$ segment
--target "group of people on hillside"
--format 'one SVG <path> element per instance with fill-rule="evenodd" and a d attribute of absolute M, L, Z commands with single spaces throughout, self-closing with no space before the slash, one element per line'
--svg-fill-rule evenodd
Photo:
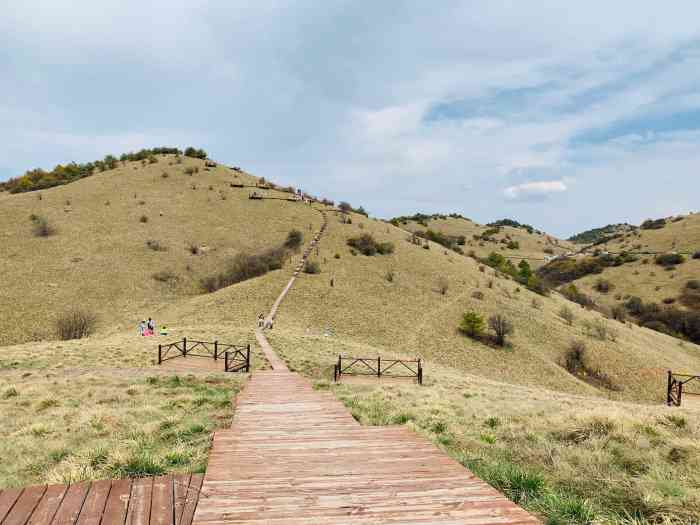
<path fill-rule="evenodd" d="M 268 329 L 272 329 L 273 327 L 273 318 L 270 318 L 266 320 L 264 314 L 260 313 L 258 317 L 258 327 L 261 328 Z"/>
<path fill-rule="evenodd" d="M 156 335 L 156 324 L 154 320 L 149 317 L 147 321 L 143 320 L 139 323 L 138 327 L 138 331 L 139 335 L 144 336 L 152 336 Z M 159 334 L 163 336 L 168 334 L 166 326 L 161 326 Z"/>

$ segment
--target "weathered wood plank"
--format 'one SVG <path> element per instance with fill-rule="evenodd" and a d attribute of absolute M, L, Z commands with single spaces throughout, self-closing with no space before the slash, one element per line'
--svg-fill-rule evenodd
<path fill-rule="evenodd" d="M 0 494 L 0 524 L 6 516 L 7 516 L 14 505 L 19 498 L 22 492 L 22 489 L 4 489 Z"/>
<path fill-rule="evenodd" d="M 110 492 L 106 502 L 102 520 L 100 525 L 121 525 L 125 524 L 131 491 L 131 479 L 120 479 L 112 482 Z"/>
<path fill-rule="evenodd" d="M 152 499 L 150 525 L 174 525 L 174 521 L 173 480 L 172 476 L 159 476 L 154 479 L 152 491 Z"/>
<path fill-rule="evenodd" d="M 126 523 L 130 525 L 149 525 L 151 510 L 151 505 L 153 478 L 141 478 L 133 481 L 127 514 Z"/>
<path fill-rule="evenodd" d="M 200 497 L 200 492 L 202 487 L 204 476 L 200 474 L 192 474 L 189 487 L 188 489 L 187 498 L 182 516 L 181 525 L 191 525 L 193 521 Z"/>
<path fill-rule="evenodd" d="M 30 487 L 23 490 L 21 495 L 16 501 L 14 505 L 4 519 L 0 518 L 1 525 L 25 525 L 36 507 L 41 500 L 46 490 L 46 486 L 40 486 Z"/>
<path fill-rule="evenodd" d="M 185 507 L 191 476 L 192 475 L 178 475 L 174 477 L 174 511 L 175 525 L 181 525 L 183 512 Z"/>
<path fill-rule="evenodd" d="M 75 524 L 82 509 L 83 502 L 84 502 L 90 487 L 90 483 L 86 482 L 71 485 L 68 489 L 52 521 L 52 525 L 71 525 Z"/>
<path fill-rule="evenodd" d="M 111 487 L 111 480 L 101 480 L 93 482 L 83 504 L 77 523 L 77 525 L 100 525 L 103 513 L 109 494 Z"/>
<path fill-rule="evenodd" d="M 49 485 L 44 493 L 42 498 L 29 519 L 28 525 L 45 525 L 51 523 L 68 489 L 67 485 Z"/>

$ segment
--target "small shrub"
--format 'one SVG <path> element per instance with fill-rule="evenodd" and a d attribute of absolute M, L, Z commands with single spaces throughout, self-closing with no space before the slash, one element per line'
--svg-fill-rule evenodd
<path fill-rule="evenodd" d="M 484 299 L 484 295 L 482 291 L 476 290 L 471 295 L 471 297 L 478 300 L 482 300 Z"/>
<path fill-rule="evenodd" d="M 168 249 L 161 245 L 159 241 L 150 239 L 146 241 L 146 246 L 150 249 L 154 251 L 165 251 Z"/>
<path fill-rule="evenodd" d="M 365 233 L 357 237 L 352 237 L 347 240 L 347 244 L 364 255 L 371 256 L 378 254 L 389 254 L 394 251 L 394 247 L 393 243 L 389 242 L 378 243 L 371 234 Z"/>
<path fill-rule="evenodd" d="M 700 259 L 700 250 L 694 252 L 692 256 L 693 259 Z"/>
<path fill-rule="evenodd" d="M 200 251 L 200 247 L 196 244 L 194 243 L 190 243 L 187 247 L 188 252 L 193 255 L 199 255 Z"/>
<path fill-rule="evenodd" d="M 506 343 L 506 338 L 514 332 L 514 328 L 511 322 L 502 314 L 497 314 L 489 317 L 489 327 L 495 332 L 495 343 L 499 346 L 504 346 Z"/>
<path fill-rule="evenodd" d="M 696 280 L 694 279 L 686 282 L 686 286 L 685 284 L 686 289 L 693 290 L 700 290 L 700 280 Z"/>
<path fill-rule="evenodd" d="M 39 237 L 48 237 L 55 234 L 55 229 L 48 221 L 45 217 L 32 214 L 29 219 L 33 222 L 33 232 L 34 236 Z"/>
<path fill-rule="evenodd" d="M 387 271 L 385 275 L 385 279 L 389 282 L 394 282 L 395 277 L 395 273 L 393 269 L 392 271 L 391 269 Z"/>
<path fill-rule="evenodd" d="M 423 244 L 422 248 L 426 250 L 430 250 L 430 246 L 429 243 L 425 242 L 427 243 Z"/>
<path fill-rule="evenodd" d="M 146 215 L 141 215 L 140 219 L 139 217 L 139 222 L 143 223 L 147 223 L 149 219 L 148 218 Z"/>
<path fill-rule="evenodd" d="M 670 267 L 676 265 L 681 264 L 686 261 L 684 255 L 673 253 L 668 253 L 656 256 L 655 261 L 656 264 L 666 267 Z"/>
<path fill-rule="evenodd" d="M 67 340 L 78 339 L 89 336 L 94 330 L 97 319 L 94 314 L 78 309 L 74 309 L 64 314 L 58 318 L 55 325 L 58 338 L 62 340 Z"/>
<path fill-rule="evenodd" d="M 574 319 L 574 315 L 570 308 L 566 306 L 562 306 L 558 313 L 559 316 L 570 326 L 574 325 L 573 324 Z"/>
<path fill-rule="evenodd" d="M 340 253 L 335 253 L 334 258 L 336 259 L 340 259 L 341 257 Z"/>
<path fill-rule="evenodd" d="M 539 310 L 541 309 L 543 304 L 541 300 L 537 298 L 533 298 L 531 302 L 532 309 L 533 308 Z"/>
<path fill-rule="evenodd" d="M 596 281 L 596 282 L 594 286 L 595 290 L 596 290 L 601 293 L 608 293 L 613 287 L 613 285 L 607 280 L 601 278 Z"/>
<path fill-rule="evenodd" d="M 586 367 L 584 361 L 586 349 L 585 343 L 581 341 L 572 341 L 572 342 L 564 357 L 564 368 L 572 374 L 577 375 L 585 371 Z"/>
<path fill-rule="evenodd" d="M 164 179 L 168 178 L 169 176 L 169 174 L 165 171 L 161 173 L 161 177 Z"/>
<path fill-rule="evenodd" d="M 301 231 L 294 229 L 289 232 L 285 241 L 284 246 L 289 249 L 296 250 L 302 245 L 303 241 L 303 234 Z"/>
<path fill-rule="evenodd" d="M 465 312 L 463 315 L 459 328 L 460 332 L 472 338 L 478 338 L 482 334 L 484 327 L 484 320 L 477 312 Z"/>
<path fill-rule="evenodd" d="M 170 271 L 164 270 L 153 274 L 152 277 L 157 281 L 165 283 L 174 284 L 179 281 L 179 277 L 174 273 Z"/>
<path fill-rule="evenodd" d="M 303 268 L 304 273 L 311 274 L 319 274 L 321 271 L 320 265 L 317 261 L 313 261 L 307 260 Z"/>
<path fill-rule="evenodd" d="M 622 305 L 616 305 L 611 308 L 611 317 L 616 320 L 623 323 L 627 320 L 627 312 L 626 308 Z"/>

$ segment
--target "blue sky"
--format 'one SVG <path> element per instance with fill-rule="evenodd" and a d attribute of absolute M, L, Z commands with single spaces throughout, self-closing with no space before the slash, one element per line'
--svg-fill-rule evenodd
<path fill-rule="evenodd" d="M 560 1 L 518 2 L 251 2 L 211 1 L 165 2 L 29 0 L 7 9 L 0 18 L 0 179 L 61 162 L 91 160 L 112 153 L 158 145 L 194 145 L 205 148 L 213 158 L 285 184 L 293 184 L 320 195 L 365 206 L 375 216 L 385 217 L 416 212 L 459 212 L 482 223 L 508 216 L 562 236 L 611 222 L 633 221 L 700 210 L 700 25 L 700 3 L 688 2 L 591 1 L 575 6 Z"/>

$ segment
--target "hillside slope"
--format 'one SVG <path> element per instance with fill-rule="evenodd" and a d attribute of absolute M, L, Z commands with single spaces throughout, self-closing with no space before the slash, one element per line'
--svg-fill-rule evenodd
<path fill-rule="evenodd" d="M 514 227 L 509 225 L 497 226 L 482 225 L 466 218 L 454 216 L 432 216 L 417 220 L 406 218 L 394 219 L 392 223 L 410 232 L 425 232 L 430 230 L 454 237 L 464 236 L 465 242 L 460 248 L 466 253 L 472 253 L 481 258 L 486 257 L 493 252 L 498 253 L 511 259 L 515 265 L 523 258 L 527 260 L 531 267 L 536 268 L 544 264 L 546 259 L 554 255 L 559 255 L 576 249 L 574 244 L 534 230 L 529 230 L 523 227 Z"/>
<path fill-rule="evenodd" d="M 161 307 L 200 292 L 199 280 L 220 269 L 236 253 L 258 251 L 281 243 L 293 226 L 307 231 L 320 223 L 318 214 L 300 203 L 277 200 L 248 200 L 250 188 L 233 188 L 231 184 L 255 184 L 258 179 L 220 165 L 207 169 L 203 160 L 184 157 L 179 164 L 172 155 L 160 155 L 156 164 L 126 162 L 119 167 L 70 184 L 41 191 L 14 195 L 0 194 L 0 233 L 4 254 L 0 261 L 0 287 L 3 301 L 0 318 L 0 345 L 53 337 L 53 323 L 57 316 L 76 306 L 98 314 L 100 329 L 129 329 Z M 56 233 L 47 237 L 35 237 L 30 215 L 44 217 Z M 287 193 L 265 191 L 282 197 Z"/>
<path fill-rule="evenodd" d="M 686 307 L 680 298 L 689 281 L 700 279 L 700 258 L 693 258 L 694 254 L 700 251 L 700 213 L 660 220 L 655 229 L 638 228 L 622 233 L 606 242 L 585 248 L 584 252 L 589 255 L 600 252 L 616 255 L 622 253 L 634 254 L 638 260 L 619 265 L 605 268 L 602 273 L 588 275 L 575 281 L 576 285 L 583 291 L 593 297 L 596 302 L 609 306 L 619 304 L 632 296 L 640 297 L 646 304 L 650 302 L 671 304 L 682 309 Z M 679 253 L 683 255 L 684 262 L 675 265 L 663 266 L 656 263 L 657 254 Z M 597 289 L 596 285 L 602 278 L 611 284 L 610 291 L 603 293 Z"/>
<path fill-rule="evenodd" d="M 256 315 L 272 302 L 288 278 L 290 266 L 206 295 L 198 286 L 199 279 L 219 270 L 234 254 L 278 245 L 290 230 L 316 231 L 321 223 L 320 206 L 282 200 L 248 200 L 248 188 L 231 188 L 232 180 L 252 182 L 256 179 L 221 166 L 206 171 L 201 160 L 187 159 L 181 165 L 165 155 L 152 165 L 131 164 L 64 186 L 41 192 L 2 197 L 2 235 L 11 257 L 4 259 L 0 283 L 6 295 L 1 315 L 4 345 L 37 337 L 48 339 L 53 318 L 76 304 L 100 315 L 99 332 L 89 340 L 92 347 L 99 350 L 101 338 L 131 340 L 138 320 L 150 315 L 179 333 L 205 330 L 213 335 L 249 328 Z M 557 294 L 543 298 L 470 258 L 428 241 L 426 246 L 412 244 L 406 230 L 353 213 L 349 224 L 340 212 L 329 209 L 330 224 L 314 260 L 320 264 L 321 274 L 303 274 L 287 300 L 274 329 L 301 335 L 327 334 L 351 343 L 401 355 L 416 356 L 496 380 L 583 394 L 660 401 L 667 369 L 700 371 L 700 351 L 693 345 L 679 346 L 677 340 L 653 331 L 604 319 L 598 313 L 580 309 Z M 465 311 L 475 311 L 485 318 L 500 312 L 513 322 L 515 331 L 507 348 L 497 348 L 463 336 L 457 329 Z M 586 342 L 585 366 L 607 377 L 612 390 L 592 385 L 562 367 L 574 339 Z M 373 256 L 353 255 L 347 239 L 370 233 L 377 241 L 393 243 L 394 253 Z M 48 238 L 32 237 L 29 213 L 44 214 L 58 231 Z M 571 327 L 558 315 L 563 306 L 576 309 Z M 172 284 L 160 282 L 152 275 L 165 270 L 178 277 Z M 27 355 L 27 345 L 0 349 L 7 360 L 17 352 Z M 151 238 L 167 246 L 167 251 L 152 251 L 145 244 Z M 604 341 L 594 336 L 596 322 L 606 327 Z M 36 345 L 49 354 L 60 344 Z M 188 252 L 190 243 L 201 247 L 199 256 Z M 191 176 L 183 172 L 189 165 L 201 168 Z M 533 236 L 533 247 L 547 242 Z M 148 222 L 140 223 L 140 215 L 148 215 Z M 446 294 L 438 291 L 446 283 Z"/>

